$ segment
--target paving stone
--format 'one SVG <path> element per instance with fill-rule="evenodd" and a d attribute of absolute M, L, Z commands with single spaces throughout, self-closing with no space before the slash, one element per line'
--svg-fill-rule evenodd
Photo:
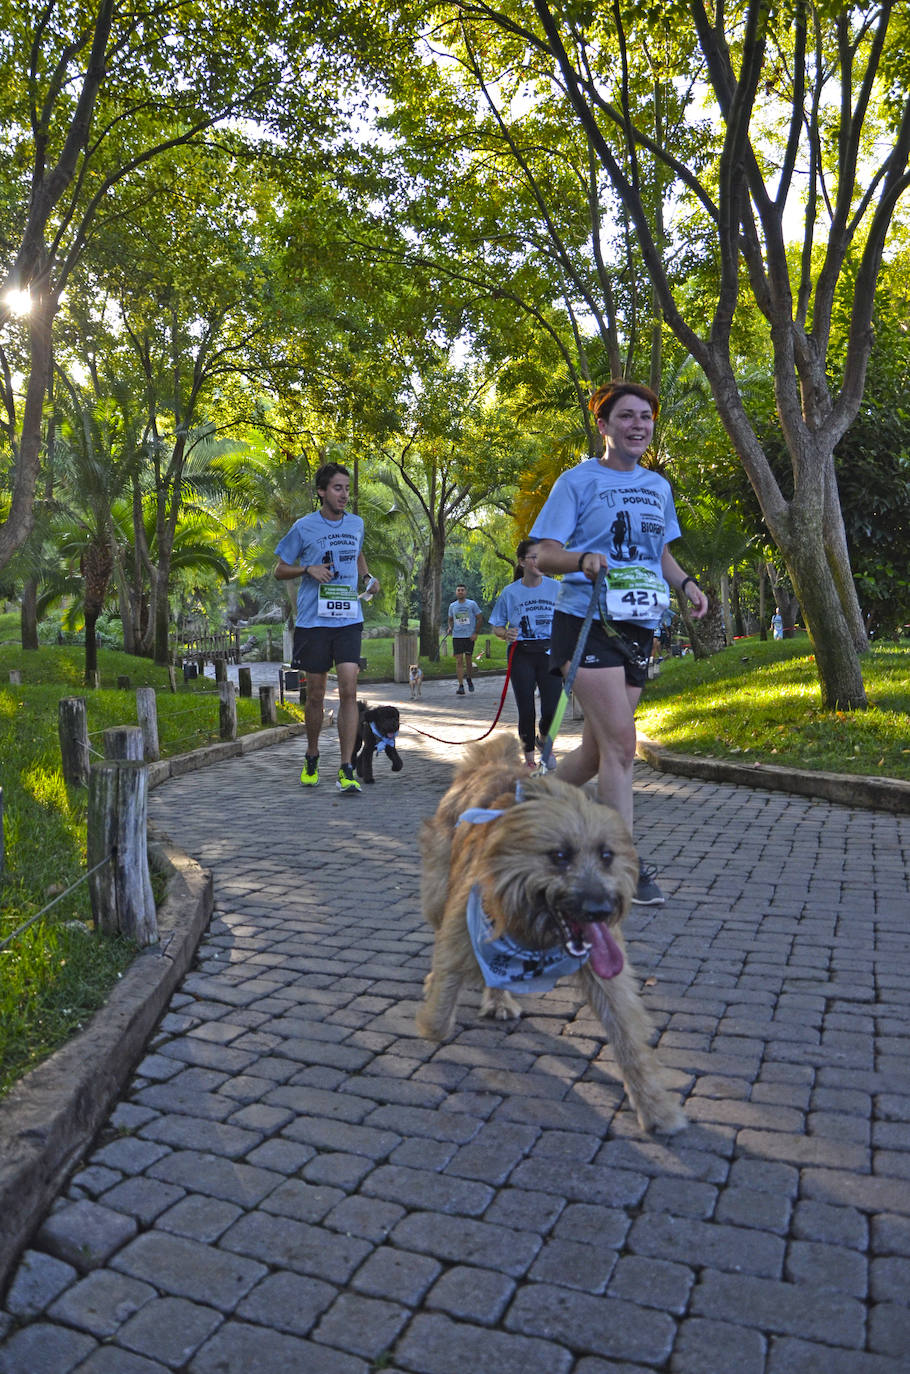
<path fill-rule="evenodd" d="M 784 1236 L 788 1232 L 792 1204 L 788 1197 L 749 1188 L 728 1187 L 722 1191 L 718 1199 L 715 1216 L 716 1222 L 773 1232 Z"/>
<path fill-rule="evenodd" d="M 84 1272 L 102 1264 L 137 1232 L 137 1221 L 114 1210 L 91 1201 L 77 1201 L 54 1212 L 45 1220 L 38 1233 L 38 1242 L 54 1255 Z"/>
<path fill-rule="evenodd" d="M 358 1294 L 342 1293 L 320 1320 L 314 1332 L 313 1339 L 374 1361 L 391 1349 L 398 1335 L 410 1318 L 409 1310 L 399 1304 Z"/>
<path fill-rule="evenodd" d="M 6 1340 L 0 1348 L 0 1374 L 70 1374 L 96 1346 L 95 1340 L 85 1333 L 39 1321 L 23 1327 Z"/>
<path fill-rule="evenodd" d="M 593 1296 L 553 1285 L 527 1283 L 520 1288 L 505 1317 L 505 1327 L 525 1334 L 542 1337 L 562 1347 L 571 1347 L 578 1352 L 660 1365 L 668 1358 L 675 1335 L 675 1324 L 669 1315 L 609 1297 Z"/>
<path fill-rule="evenodd" d="M 92 1163 L 96 1165 L 101 1164 L 127 1175 L 141 1174 L 154 1163 L 168 1153 L 167 1147 L 151 1140 L 130 1136 L 120 1138 L 109 1143 L 92 1155 Z"/>
<path fill-rule="evenodd" d="M 413 1209 L 428 1209 L 454 1215 L 481 1215 L 493 1199 L 493 1189 L 481 1183 L 418 1169 L 409 1169 L 398 1166 L 386 1165 L 374 1169 L 361 1185 L 361 1191 L 369 1195 L 375 1195 Z"/>
<path fill-rule="evenodd" d="M 431 1257 L 388 1245 L 381 1245 L 376 1248 L 351 1280 L 351 1287 L 363 1292 L 417 1306 L 426 1292 L 442 1270 L 442 1265 Z"/>
<path fill-rule="evenodd" d="M 425 1374 L 464 1374 L 465 1370 L 495 1370 L 497 1374 L 568 1374 L 573 1362 L 572 1354 L 547 1340 L 540 1340 L 455 1322 L 440 1314 L 417 1315 L 396 1347 L 395 1356 L 405 1368 Z"/>
<path fill-rule="evenodd" d="M 892 1357 L 852 1350 L 838 1350 L 829 1346 L 791 1338 L 772 1339 L 766 1374 L 905 1374 L 906 1362 L 901 1358 L 896 1361 Z"/>
<path fill-rule="evenodd" d="M 681 1322 L 669 1367 L 673 1374 L 751 1374 L 765 1374 L 766 1364 L 767 1342 L 762 1333 L 742 1326 L 695 1318 Z"/>
<path fill-rule="evenodd" d="M 529 1271 L 529 1278 L 543 1283 L 550 1282 L 592 1293 L 603 1293 L 617 1260 L 615 1254 L 608 1250 L 572 1241 L 555 1239 L 545 1242 Z"/>
<path fill-rule="evenodd" d="M 182 1368 L 199 1347 L 221 1324 L 224 1319 L 221 1313 L 208 1307 L 177 1298 L 169 1297 L 150 1301 L 122 1327 L 117 1336 L 118 1344 L 135 1353 L 159 1360 L 169 1367 Z"/>
<path fill-rule="evenodd" d="M 858 1250 L 865 1250 L 869 1242 L 869 1223 L 867 1217 L 860 1211 L 852 1207 L 835 1206 L 827 1203 L 807 1200 L 796 1203 L 790 1230 L 793 1236 L 800 1239 L 819 1241 L 845 1246 Z M 908 1240 L 910 1240 L 910 1222 L 908 1222 Z"/>
<path fill-rule="evenodd" d="M 149 1171 L 153 1177 L 245 1207 L 254 1206 L 283 1180 L 279 1173 L 213 1155 L 192 1151 L 177 1151 L 163 1159 Z"/>
<path fill-rule="evenodd" d="M 534 1231 L 541 1235 L 550 1232 L 566 1205 L 565 1201 L 555 1195 L 514 1188 L 499 1189 L 483 1218 L 488 1223 L 500 1225 L 513 1229 Z"/>
<path fill-rule="evenodd" d="M 346 1194 L 340 1189 L 316 1185 L 300 1179 L 291 1179 L 279 1185 L 262 1202 L 261 1207 L 267 1211 L 309 1222 L 320 1222 L 329 1211 L 343 1200 Z"/>
<path fill-rule="evenodd" d="M 325 1225 L 337 1231 L 375 1241 L 384 1240 L 405 1213 L 405 1209 L 397 1204 L 358 1195 L 345 1197 L 325 1218 Z"/>
<path fill-rule="evenodd" d="M 635 1221 L 628 1237 L 627 1246 L 634 1252 L 652 1257 L 671 1260 L 686 1264 L 774 1277 L 781 1273 L 786 1243 L 779 1237 L 739 1227 L 676 1217 L 668 1213 L 643 1215 Z"/>
<path fill-rule="evenodd" d="M 858 1349 L 865 1345 L 865 1311 L 862 1304 L 842 1294 L 798 1284 L 780 1282 L 747 1274 L 729 1274 L 705 1269 L 693 1293 L 690 1310 L 696 1315 L 726 1322 L 748 1324 L 759 1330 Z"/>
<path fill-rule="evenodd" d="M 110 1270 L 96 1270 L 80 1282 L 67 1289 L 49 1310 L 48 1315 L 54 1319 L 86 1331 L 100 1338 L 112 1336 L 125 1321 L 157 1295 L 151 1286 Z"/>
<path fill-rule="evenodd" d="M 685 1313 L 695 1278 L 694 1270 L 685 1265 L 658 1259 L 649 1259 L 632 1255 L 623 1255 L 619 1259 L 607 1286 L 608 1296 L 681 1315 Z"/>
<path fill-rule="evenodd" d="M 159 1362 L 112 1345 L 98 1347 L 79 1368 L 77 1374 L 167 1374 L 167 1367 Z"/>
<path fill-rule="evenodd" d="M 873 1351 L 906 1361 L 908 1348 L 910 1348 L 910 1316 L 905 1295 L 904 1300 L 899 1303 L 878 1303 L 872 1308 L 869 1318 L 869 1333 L 868 1344 Z"/>
<path fill-rule="evenodd" d="M 486 1270 L 457 1264 L 443 1274 L 428 1293 L 425 1300 L 425 1307 L 442 1310 L 457 1320 L 490 1325 L 498 1322 L 515 1290 L 515 1282 L 507 1276 Z"/>
<path fill-rule="evenodd" d="M 26 1250 L 21 1257 L 5 1298 L 5 1308 L 10 1314 L 23 1321 L 40 1315 L 58 1295 L 78 1278 L 76 1268 L 46 1253 L 36 1250 Z"/>
<path fill-rule="evenodd" d="M 369 1161 L 360 1156 L 343 1152 L 320 1152 L 301 1169 L 301 1175 L 308 1182 L 316 1184 L 324 1184 L 352 1191 L 370 1171 L 372 1167 Z"/>
<path fill-rule="evenodd" d="M 114 1170 L 101 1165 L 94 1165 L 81 1170 L 73 1177 L 67 1190 L 67 1196 L 75 1200 L 82 1198 L 96 1199 L 119 1182 L 123 1176 L 119 1170 Z"/>
<path fill-rule="evenodd" d="M 154 1219 L 184 1196 L 183 1189 L 151 1178 L 136 1177 L 125 1180 L 104 1194 L 104 1205 L 133 1217 L 144 1226 L 148 1226 Z"/>
<path fill-rule="evenodd" d="M 298 1370 L 307 1374 L 370 1374 L 370 1365 L 358 1357 L 283 1333 L 236 1321 L 228 1321 L 199 1351 L 188 1366 L 188 1374 L 248 1374 L 254 1370 L 259 1374 L 287 1374 Z"/>
<path fill-rule="evenodd" d="M 220 1243 L 225 1249 L 261 1260 L 265 1263 L 312 1275 L 330 1282 L 344 1283 L 369 1253 L 371 1246 L 358 1238 L 345 1236 L 289 1218 L 257 1212 L 240 1218 L 222 1237 Z"/>
<path fill-rule="evenodd" d="M 262 1140 L 262 1132 L 241 1129 L 223 1122 L 205 1120 L 188 1115 L 175 1114 L 161 1117 L 142 1128 L 143 1135 L 177 1149 L 195 1149 L 233 1159 L 241 1157 L 257 1146 Z"/>
<path fill-rule="evenodd" d="M 784 1276 L 793 1282 L 806 1284 L 809 1288 L 825 1289 L 849 1294 L 863 1300 L 868 1295 L 868 1268 L 865 1256 L 843 1246 L 822 1244 L 805 1241 L 791 1241 L 788 1247 Z"/>
<path fill-rule="evenodd" d="M 518 1277 L 526 1272 L 540 1247 L 539 1238 L 526 1232 L 512 1231 L 469 1218 L 448 1216 L 438 1213 L 416 1212 L 404 1218 L 394 1229 L 391 1238 L 396 1245 L 420 1251 L 450 1262 L 476 1264 Z"/>
<path fill-rule="evenodd" d="M 870 1267 L 870 1297 L 877 1302 L 891 1302 L 899 1304 L 906 1304 L 910 1293 L 910 1260 L 895 1257 L 874 1259 Z"/>
<path fill-rule="evenodd" d="M 211 1305 L 224 1312 L 231 1312 L 245 1295 L 266 1272 L 264 1266 L 250 1259 L 181 1237 L 149 1231 L 140 1236 L 116 1256 L 115 1265 L 122 1272 L 151 1283 L 168 1294 Z"/>
<path fill-rule="evenodd" d="M 185 1197 L 158 1218 L 157 1228 L 206 1243 L 215 1242 L 241 1213 L 241 1209 L 233 1203 L 199 1194 L 193 1194 Z"/>
<path fill-rule="evenodd" d="M 268 1275 L 250 1292 L 237 1309 L 237 1317 L 300 1336 L 309 1335 L 321 1315 L 330 1307 L 337 1297 L 337 1287 L 309 1276 L 284 1271 Z"/>

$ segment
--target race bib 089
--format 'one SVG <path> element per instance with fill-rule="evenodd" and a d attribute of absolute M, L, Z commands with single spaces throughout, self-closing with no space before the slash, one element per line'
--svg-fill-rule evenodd
<path fill-rule="evenodd" d="M 347 620 L 356 615 L 357 599 L 355 589 L 339 583 L 324 583 L 319 586 L 318 614 L 320 619 L 333 620 Z"/>
<path fill-rule="evenodd" d="M 608 569 L 605 594 L 606 614 L 608 619 L 621 621 L 652 620 L 658 619 L 669 606 L 669 589 L 665 581 L 649 569 L 641 566 L 631 566 Z"/>

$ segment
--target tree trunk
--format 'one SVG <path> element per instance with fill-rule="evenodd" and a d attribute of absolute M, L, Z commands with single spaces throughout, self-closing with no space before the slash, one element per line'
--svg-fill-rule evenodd
<path fill-rule="evenodd" d="M 440 657 L 439 649 L 441 616 L 441 586 L 443 561 L 445 550 L 445 539 L 434 532 L 420 575 L 420 602 L 419 653 L 433 663 L 438 662 Z"/>
<path fill-rule="evenodd" d="M 12 492 L 6 520 L 0 524 L 0 570 L 4 567 L 26 540 L 34 524 L 34 499 L 43 444 L 44 401 L 50 379 L 52 352 L 52 326 L 57 308 L 57 295 L 45 286 L 33 287 L 28 323 L 29 373 L 20 439 L 14 468 Z"/>
<path fill-rule="evenodd" d="M 28 578 L 24 585 L 20 609 L 20 629 L 22 650 L 37 651 L 39 647 L 37 627 L 37 578 Z"/>
<path fill-rule="evenodd" d="M 865 708 L 867 703 L 855 642 L 841 603 L 834 577 L 827 555 L 821 523 L 812 522 L 797 529 L 787 548 L 779 540 L 812 642 L 822 693 L 822 708 L 828 710 L 847 710 Z"/>
<path fill-rule="evenodd" d="M 707 659 L 725 647 L 725 637 L 722 598 L 717 589 L 706 583 L 703 589 L 709 600 L 709 609 L 703 620 L 694 620 L 683 609 L 683 619 L 695 659 Z"/>

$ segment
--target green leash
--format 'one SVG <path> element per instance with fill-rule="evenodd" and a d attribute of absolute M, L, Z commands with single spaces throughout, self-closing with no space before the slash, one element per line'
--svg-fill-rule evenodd
<path fill-rule="evenodd" d="M 553 715 L 547 734 L 542 743 L 541 750 L 541 770 L 545 771 L 549 769 L 554 741 L 560 729 L 572 691 L 575 679 L 587 641 L 605 577 L 605 570 L 602 565 L 598 570 L 592 589 L 590 600 L 579 634 L 575 648 L 563 686 L 563 691 Z"/>

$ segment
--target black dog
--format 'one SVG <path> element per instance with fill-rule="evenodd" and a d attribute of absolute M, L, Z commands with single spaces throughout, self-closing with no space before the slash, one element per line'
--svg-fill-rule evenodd
<path fill-rule="evenodd" d="M 403 767 L 403 762 L 395 746 L 395 737 L 399 729 L 400 721 L 398 708 L 390 705 L 381 705 L 370 709 L 365 701 L 358 701 L 359 722 L 358 733 L 352 759 L 356 771 L 364 783 L 371 784 L 375 781 L 373 774 L 373 759 L 377 750 L 384 750 L 391 761 L 392 772 L 399 772 Z"/>

